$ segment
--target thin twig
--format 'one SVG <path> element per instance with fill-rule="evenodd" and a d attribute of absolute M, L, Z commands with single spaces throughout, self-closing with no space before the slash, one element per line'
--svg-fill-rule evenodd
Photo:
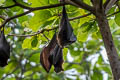
<path fill-rule="evenodd" d="M 49 42 L 50 41 L 48 37 L 43 33 L 43 35 L 48 41 Z"/>
<path fill-rule="evenodd" d="M 68 21 L 76 20 L 74 19 L 79 19 L 85 17 L 86 17 L 92 14 L 93 13 L 90 13 L 80 16 L 68 19 L 70 20 Z"/>
<path fill-rule="evenodd" d="M 82 63 L 83 62 L 78 63 L 80 62 L 71 62 L 65 61 L 64 63 L 74 64 L 77 65 L 81 65 Z"/>
<path fill-rule="evenodd" d="M 8 76 L 13 73 L 17 70 L 18 70 L 19 66 L 17 66 L 13 71 L 7 74 L 5 75 L 7 76 L 2 77 L 1 80 L 3 80 Z"/>
<path fill-rule="evenodd" d="M 82 1 L 80 0 L 69 0 L 76 4 L 80 7 L 93 13 L 94 13 L 94 8 L 93 7 L 88 5 Z"/>
<path fill-rule="evenodd" d="M 12 36 L 21 37 L 29 37 L 37 35 L 45 32 L 45 31 L 49 32 L 50 31 L 58 28 L 59 27 L 55 27 L 51 29 L 44 29 L 33 34 L 24 35 L 16 34 L 8 34 L 8 36 Z"/>
<path fill-rule="evenodd" d="M 116 14 L 120 13 L 120 11 L 117 11 L 107 16 L 108 17 L 110 17 Z"/>
<path fill-rule="evenodd" d="M 5 20 L 5 17 L 0 15 L 0 18 L 4 20 Z"/>
<path fill-rule="evenodd" d="M 13 5 L 5 7 L 0 6 L 0 9 L 4 9 L 11 8 L 16 6 L 18 5 L 14 4 Z"/>
<path fill-rule="evenodd" d="M 111 7 L 115 4 L 116 1 L 119 1 L 117 0 L 109 0 L 105 7 L 105 13 L 107 13 Z"/>
<path fill-rule="evenodd" d="M 25 9 L 30 9 L 28 10 L 32 9 L 32 8 L 19 3 L 15 0 L 12 1 L 16 4 L 16 5 Z"/>

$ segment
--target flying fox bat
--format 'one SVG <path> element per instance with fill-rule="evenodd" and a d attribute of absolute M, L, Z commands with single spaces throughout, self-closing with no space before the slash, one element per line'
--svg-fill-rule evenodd
<path fill-rule="evenodd" d="M 61 49 L 57 43 L 56 37 L 56 33 L 55 33 L 52 39 L 47 47 L 44 47 L 41 53 L 40 57 L 40 61 L 45 70 L 48 72 L 50 71 L 52 65 L 54 65 L 55 69 L 54 68 L 55 72 L 58 72 L 63 71 L 62 66 L 63 60 L 62 55 L 63 57 L 62 52 L 62 47 Z"/>
<path fill-rule="evenodd" d="M 65 6 L 63 6 L 62 17 L 60 25 L 59 30 L 57 37 L 57 39 L 59 46 L 63 48 L 65 46 L 71 44 L 77 40 L 76 37 L 73 32 L 73 28 L 72 28 L 67 15 L 66 11 Z"/>
<path fill-rule="evenodd" d="M 40 55 L 40 61 L 45 70 L 48 72 L 50 71 L 52 65 L 49 60 L 49 57 L 50 53 L 56 44 L 56 34 L 55 34 L 50 42 L 47 47 L 45 46 L 42 51 Z"/>
<path fill-rule="evenodd" d="M 0 30 L 0 67 L 3 67 L 7 65 L 7 62 L 10 57 L 10 46 L 5 37 L 4 33 L 5 32 Z"/>

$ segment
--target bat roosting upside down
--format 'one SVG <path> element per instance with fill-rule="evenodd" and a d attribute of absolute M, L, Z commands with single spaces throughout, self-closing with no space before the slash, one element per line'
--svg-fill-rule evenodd
<path fill-rule="evenodd" d="M 63 6 L 62 17 L 61 22 L 59 28 L 59 30 L 57 34 L 55 33 L 53 37 L 48 45 L 49 46 L 44 47 L 41 53 L 40 57 L 40 61 L 45 70 L 48 72 L 50 71 L 52 65 L 54 65 L 54 71 L 57 73 L 63 71 L 62 65 L 64 61 L 63 58 L 63 53 L 62 48 L 63 50 L 64 46 L 69 45 L 73 43 L 77 40 L 75 34 L 74 36 L 73 30 L 69 22 L 65 7 L 66 6 Z"/>

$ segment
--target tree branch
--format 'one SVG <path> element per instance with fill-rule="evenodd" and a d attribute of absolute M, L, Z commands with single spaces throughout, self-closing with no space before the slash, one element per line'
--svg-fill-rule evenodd
<path fill-rule="evenodd" d="M 99 7 L 97 8 L 96 9 L 96 13 L 95 17 L 96 15 L 96 19 L 98 23 L 98 24 L 102 37 L 106 50 L 107 54 L 110 64 L 114 78 L 114 80 L 119 80 L 120 78 L 119 74 L 120 76 L 120 70 L 119 72 L 120 68 L 120 65 L 119 56 L 115 47 L 112 36 L 110 29 L 109 23 L 108 22 L 107 17 L 105 13 L 104 9 L 100 9 Z M 110 5 L 111 7 L 113 6 L 111 5 Z"/>
<path fill-rule="evenodd" d="M 0 79 L 3 80 L 8 76 L 12 74 L 17 70 L 18 70 L 19 66 L 15 66 L 17 67 L 11 72 L 7 74 L 3 77 Z"/>
<path fill-rule="evenodd" d="M 120 13 L 120 11 L 117 11 L 107 16 L 108 17 L 112 16 L 116 14 Z"/>
<path fill-rule="evenodd" d="M 78 63 L 80 62 L 70 62 L 66 61 L 63 63 L 73 64 L 78 65 L 82 65 L 83 62 Z"/>
<path fill-rule="evenodd" d="M 94 11 L 93 7 L 90 6 L 86 4 L 80 0 L 69 0 L 76 4 L 80 7 L 93 13 Z"/>
<path fill-rule="evenodd" d="M 1 19 L 5 20 L 5 17 L 4 17 L 0 15 L 0 17 Z"/>
<path fill-rule="evenodd" d="M 43 33 L 43 35 L 48 41 L 49 42 L 50 41 L 48 37 Z"/>
<path fill-rule="evenodd" d="M 106 14 L 113 5 L 114 5 L 117 0 L 107 0 L 104 7 L 105 7 L 105 12 Z"/>
<path fill-rule="evenodd" d="M 0 9 L 4 9 L 11 8 L 16 6 L 18 5 L 14 4 L 13 5 L 5 7 L 1 7 L 0 5 Z"/>
<path fill-rule="evenodd" d="M 103 4 L 103 0 L 100 0 L 100 8 L 102 9 L 104 7 Z"/>
<path fill-rule="evenodd" d="M 104 3 L 104 7 L 105 9 L 107 5 L 110 1 L 111 0 L 106 0 L 106 2 Z"/>
<path fill-rule="evenodd" d="M 41 7 L 31 8 L 30 10 L 20 14 L 16 15 L 5 20 L 1 26 L 0 25 L 0 29 L 6 25 L 6 23 L 13 19 L 20 17 L 32 12 L 33 11 L 46 9 L 57 7 L 69 4 L 67 3 L 61 3 L 52 5 L 47 6 L 43 6 Z"/>
<path fill-rule="evenodd" d="M 68 19 L 70 20 L 68 21 L 70 21 L 82 18 L 86 17 L 92 14 L 90 13 L 80 16 Z"/>
<path fill-rule="evenodd" d="M 16 4 L 16 5 L 25 9 L 30 9 L 28 10 L 32 9 L 32 8 L 19 3 L 15 0 L 12 1 Z"/>
<path fill-rule="evenodd" d="M 49 31 L 57 29 L 59 27 L 55 27 L 51 29 L 44 29 L 33 34 L 26 35 L 14 34 L 8 34 L 8 36 L 12 36 L 21 37 L 27 37 L 34 36 L 38 34 L 45 33 L 43 32 L 48 31 L 49 33 Z M 80 16 L 68 19 L 70 20 L 68 21 L 71 21 L 77 19 L 83 18 L 87 16 L 91 15 L 91 13 L 90 13 Z"/>
<path fill-rule="evenodd" d="M 24 35 L 16 34 L 8 34 L 8 36 L 12 36 L 21 37 L 29 37 L 37 35 L 45 32 L 45 31 L 49 32 L 49 31 L 57 29 L 59 27 L 53 27 L 55 28 L 48 29 L 44 29 L 37 32 L 33 34 Z"/>

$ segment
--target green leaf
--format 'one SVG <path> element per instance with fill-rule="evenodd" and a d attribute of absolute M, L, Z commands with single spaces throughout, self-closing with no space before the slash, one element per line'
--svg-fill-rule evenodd
<path fill-rule="evenodd" d="M 6 0 L 5 3 L 6 6 L 9 6 L 14 4 L 13 0 Z"/>
<path fill-rule="evenodd" d="M 60 2 L 57 0 L 48 0 L 50 4 L 56 4 Z"/>
<path fill-rule="evenodd" d="M 38 40 L 36 35 L 35 38 L 34 36 L 31 43 L 32 47 L 36 47 L 38 43 Z"/>
<path fill-rule="evenodd" d="M 98 41 L 96 40 L 97 41 L 90 40 L 87 45 L 87 47 L 86 45 L 87 49 L 91 49 L 89 50 L 94 49 L 98 47 L 97 45 Z"/>
<path fill-rule="evenodd" d="M 11 31 L 11 27 L 6 27 L 8 28 L 5 28 L 4 32 L 6 33 L 4 34 L 9 34 Z"/>
<path fill-rule="evenodd" d="M 78 32 L 77 37 L 78 41 L 85 42 L 90 34 L 97 31 L 97 26 L 96 26 L 94 21 L 90 22 L 86 22 L 83 24 L 81 26 L 78 30 Z"/>
<path fill-rule="evenodd" d="M 75 45 L 70 45 L 68 48 L 70 52 L 71 55 L 75 57 L 79 57 L 81 53 L 82 52 L 78 49 L 83 47 L 84 46 L 77 44 L 73 44 Z M 76 47 L 76 51 L 75 49 Z"/>
<path fill-rule="evenodd" d="M 45 5 L 47 5 L 49 1 L 50 0 L 28 0 L 28 2 L 32 4 L 31 7 L 39 7 Z"/>
<path fill-rule="evenodd" d="M 68 50 L 68 48 L 64 48 L 63 51 L 63 56 L 66 61 Z"/>
<path fill-rule="evenodd" d="M 111 8 L 108 12 L 108 14 L 111 14 L 115 12 L 116 7 L 115 6 Z"/>
<path fill-rule="evenodd" d="M 89 0 L 83 0 L 86 4 L 90 5 L 91 3 L 91 1 Z"/>
<path fill-rule="evenodd" d="M 29 29 L 30 27 L 33 31 L 37 31 L 48 19 L 52 16 L 49 10 L 42 10 L 44 11 L 39 11 L 35 12 L 35 15 L 30 19 L 29 24 Z"/>
<path fill-rule="evenodd" d="M 95 66 L 93 70 L 94 73 L 93 74 L 91 77 L 92 80 L 103 80 L 103 75 L 101 71 L 100 69 L 99 71 L 99 68 Z"/>
<path fill-rule="evenodd" d="M 23 49 L 29 48 L 30 50 L 31 46 L 31 38 L 27 38 L 23 41 L 22 46 Z"/>
<path fill-rule="evenodd" d="M 9 63 L 5 68 L 5 72 L 8 73 L 12 72 L 16 67 L 18 63 L 14 61 L 14 62 Z"/>
<path fill-rule="evenodd" d="M 83 42 L 85 42 L 87 39 L 89 34 L 87 33 L 89 32 L 83 32 L 83 30 L 79 29 L 78 28 L 77 40 Z"/>
<path fill-rule="evenodd" d="M 115 21 L 118 26 L 120 26 L 120 13 L 119 13 L 115 15 Z"/>
<path fill-rule="evenodd" d="M 4 0 L 0 0 L 0 6 L 4 4 L 3 3 L 6 1 Z"/>
<path fill-rule="evenodd" d="M 5 72 L 3 68 L 0 67 L 0 78 L 3 76 L 4 72 Z"/>
<path fill-rule="evenodd" d="M 28 71 L 24 73 L 24 76 L 28 76 L 34 72 L 32 71 Z"/>
<path fill-rule="evenodd" d="M 40 53 L 34 53 L 29 59 L 30 61 L 38 63 L 40 62 L 40 58 L 39 60 L 40 56 Z"/>

